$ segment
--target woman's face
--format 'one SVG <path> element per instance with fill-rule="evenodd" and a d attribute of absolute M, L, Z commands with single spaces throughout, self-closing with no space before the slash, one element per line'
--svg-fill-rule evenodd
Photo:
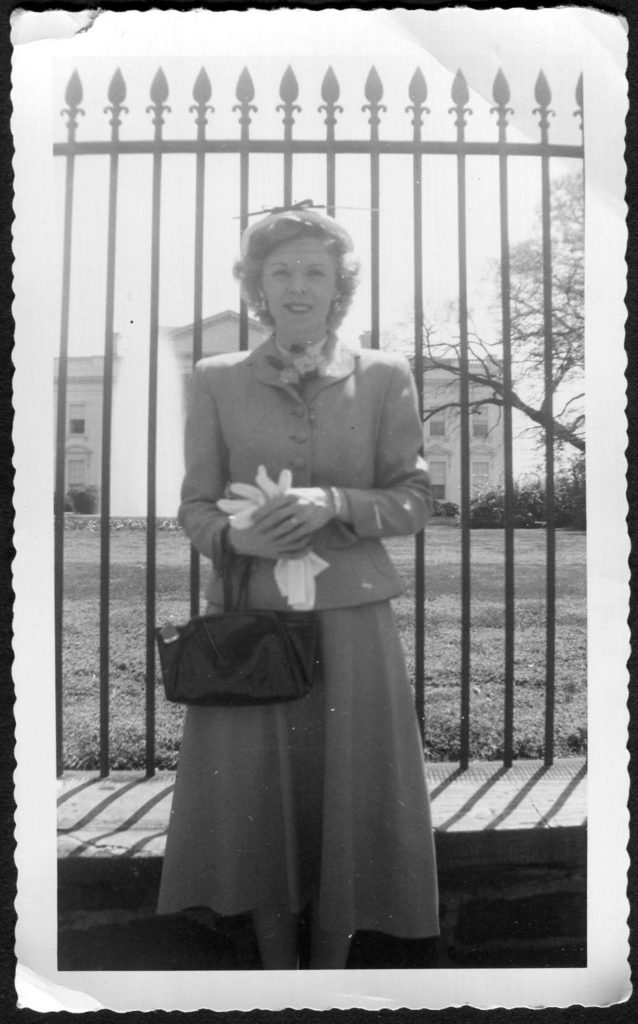
<path fill-rule="evenodd" d="M 320 340 L 327 333 L 327 319 L 333 302 L 337 296 L 337 271 L 335 258 L 328 253 L 319 239 L 302 236 L 274 247 L 265 259 L 262 274 L 262 290 L 275 325 L 277 342 L 286 348 L 296 341 L 307 344 Z"/>

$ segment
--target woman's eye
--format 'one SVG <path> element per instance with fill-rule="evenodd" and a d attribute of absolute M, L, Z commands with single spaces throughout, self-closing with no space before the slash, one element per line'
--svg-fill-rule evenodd
<path fill-rule="evenodd" d="M 276 280 L 283 280 L 292 276 L 293 271 L 285 267 L 279 267 L 271 270 L 268 276 Z M 301 271 L 302 275 L 308 278 L 320 278 L 322 279 L 326 277 L 326 272 L 323 268 L 317 267 L 311 268 Z"/>

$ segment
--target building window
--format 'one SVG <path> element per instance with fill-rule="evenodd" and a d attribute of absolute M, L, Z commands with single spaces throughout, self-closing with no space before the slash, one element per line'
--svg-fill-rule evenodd
<path fill-rule="evenodd" d="M 83 435 L 86 433 L 85 404 L 71 404 L 69 414 L 69 433 L 72 435 Z"/>
<path fill-rule="evenodd" d="M 472 489 L 475 493 L 480 491 L 486 487 L 490 481 L 490 465 L 489 461 L 472 461 Z"/>
<path fill-rule="evenodd" d="M 435 499 L 442 500 L 446 500 L 446 461 L 433 461 L 429 463 L 429 467 L 432 495 Z"/>
<path fill-rule="evenodd" d="M 473 413 L 472 418 L 472 436 L 475 438 L 486 438 L 488 434 L 489 425 L 486 411 L 478 411 Z"/>
<path fill-rule="evenodd" d="M 84 459 L 70 458 L 68 461 L 68 484 L 69 488 L 80 486 L 84 486 L 86 482 L 86 464 Z"/>
<path fill-rule="evenodd" d="M 428 419 L 429 429 L 429 437 L 441 437 L 445 436 L 445 412 L 436 412 Z"/>

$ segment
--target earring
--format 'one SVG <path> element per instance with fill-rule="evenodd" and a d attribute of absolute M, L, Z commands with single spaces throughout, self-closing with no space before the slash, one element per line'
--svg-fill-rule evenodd
<path fill-rule="evenodd" d="M 264 313 L 268 311 L 268 304 L 264 294 L 260 292 L 258 297 L 257 312 Z"/>

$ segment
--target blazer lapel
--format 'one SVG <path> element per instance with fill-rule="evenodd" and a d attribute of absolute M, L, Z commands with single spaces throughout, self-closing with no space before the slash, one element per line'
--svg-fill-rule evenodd
<path fill-rule="evenodd" d="M 271 336 L 251 353 L 247 360 L 248 365 L 252 365 L 255 375 L 262 383 L 282 389 L 298 398 L 300 390 L 296 385 L 281 379 L 281 356 Z M 306 381 L 303 386 L 304 393 L 314 395 L 325 388 L 342 380 L 353 373 L 358 355 L 357 351 L 338 341 L 333 352 L 333 357 L 326 374 Z"/>
<path fill-rule="evenodd" d="M 304 385 L 304 392 L 309 397 L 314 397 L 322 390 L 350 376 L 354 371 L 359 356 L 358 351 L 337 340 L 332 360 L 327 370 L 326 374 L 310 380 Z"/>
<path fill-rule="evenodd" d="M 298 394 L 292 384 L 282 380 L 280 376 L 283 362 L 271 336 L 252 352 L 247 361 L 253 368 L 256 377 L 262 383 L 279 388 L 296 396 Z M 277 365 L 282 361 L 282 366 Z"/>

